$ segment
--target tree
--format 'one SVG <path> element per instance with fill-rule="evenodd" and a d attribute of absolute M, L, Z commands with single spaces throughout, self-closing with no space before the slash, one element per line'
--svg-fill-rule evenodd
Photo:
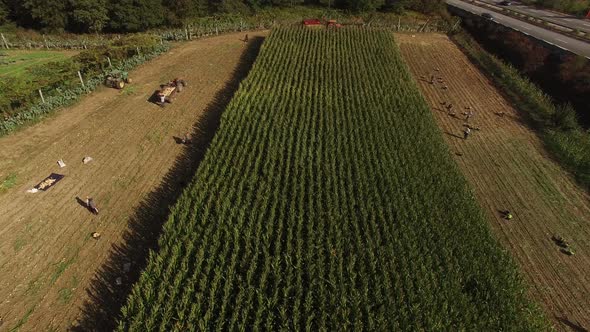
<path fill-rule="evenodd" d="M 34 22 L 31 22 L 34 27 L 40 28 L 51 31 L 62 31 L 65 29 L 67 22 L 67 0 L 24 0 L 22 3 L 22 8 L 28 13 Z"/>
<path fill-rule="evenodd" d="M 206 16 L 208 13 L 208 0 L 177 0 L 173 1 L 165 2 L 165 5 L 168 9 L 166 19 L 167 23 L 174 26 L 180 26 L 188 20 L 192 18 Z"/>
<path fill-rule="evenodd" d="M 247 14 L 251 12 L 247 4 L 241 0 L 210 0 L 210 4 L 212 7 L 213 11 L 221 13 Z"/>
<path fill-rule="evenodd" d="M 446 3 L 442 0 L 413 0 L 408 3 L 410 9 L 424 13 L 429 14 L 441 11 L 444 7 Z"/>
<path fill-rule="evenodd" d="M 0 25 L 7 23 L 8 13 L 9 15 L 8 6 L 3 2 L 5 1 L 0 0 Z"/>
<path fill-rule="evenodd" d="M 110 20 L 108 26 L 109 29 L 114 31 L 133 32 L 143 31 L 160 26 L 164 23 L 165 14 L 166 10 L 163 6 L 160 0 L 111 0 L 111 9 L 109 16 Z"/>
<path fill-rule="evenodd" d="M 100 32 L 105 26 L 108 21 L 107 0 L 70 0 L 70 23 L 74 29 L 71 30 L 78 32 Z"/>
<path fill-rule="evenodd" d="M 412 1 L 413 0 L 385 0 L 384 9 L 389 11 L 393 11 L 397 13 L 402 13 L 405 9 L 409 7 Z"/>

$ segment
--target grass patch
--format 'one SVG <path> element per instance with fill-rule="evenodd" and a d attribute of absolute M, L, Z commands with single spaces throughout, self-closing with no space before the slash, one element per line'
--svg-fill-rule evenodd
<path fill-rule="evenodd" d="M 537 131 L 547 150 L 558 163 L 572 174 L 578 183 L 586 190 L 590 190 L 590 130 L 585 130 L 578 124 L 575 110 L 569 105 L 556 105 L 549 96 L 512 66 L 484 50 L 478 43 L 465 32 L 461 32 L 452 36 L 452 40 L 456 42 L 476 65 L 485 72 L 490 79 L 506 94 L 516 108 L 533 127 Z"/>
<path fill-rule="evenodd" d="M 13 50 L 3 51 L 0 55 L 0 78 L 18 78 L 27 73 L 27 69 L 34 66 L 45 64 L 49 62 L 62 61 L 76 54 L 78 52 L 48 51 L 35 51 Z"/>
<path fill-rule="evenodd" d="M 65 258 L 59 262 L 53 265 L 55 265 L 56 266 L 54 271 L 52 275 L 51 276 L 49 284 L 52 285 L 56 282 L 59 278 L 75 260 L 74 258 L 70 258 L 69 260 L 65 260 Z"/>
<path fill-rule="evenodd" d="M 150 143 L 158 145 L 162 143 L 164 139 L 164 137 L 162 133 L 158 130 L 154 130 L 146 134 L 145 139 L 149 141 Z"/>
<path fill-rule="evenodd" d="M 41 289 L 42 283 L 43 282 L 39 281 L 39 277 L 38 277 L 28 282 L 27 288 L 24 294 L 32 296 L 37 294 L 40 289 Z"/>
<path fill-rule="evenodd" d="M 65 304 L 69 303 L 73 296 L 73 290 L 78 286 L 79 282 L 78 278 L 75 276 L 73 276 L 71 281 L 68 287 L 61 289 L 58 292 L 58 302 L 61 304 Z"/>
<path fill-rule="evenodd" d="M 13 249 L 17 252 L 21 250 L 29 241 L 32 237 L 32 231 L 33 225 L 34 224 L 30 223 L 26 225 L 24 230 L 18 235 L 13 245 Z"/>
<path fill-rule="evenodd" d="M 1 193 L 13 187 L 17 184 L 17 177 L 16 173 L 10 173 L 0 184 L 0 193 Z"/>
<path fill-rule="evenodd" d="M 65 289 L 60 289 L 58 293 L 58 302 L 61 304 L 66 304 L 71 300 L 72 296 L 72 290 L 69 288 L 63 288 Z"/>
<path fill-rule="evenodd" d="M 137 88 L 134 86 L 132 86 L 126 85 L 122 92 L 122 95 L 128 96 L 130 95 L 134 95 L 136 92 Z"/>
<path fill-rule="evenodd" d="M 28 320 L 30 316 L 33 312 L 35 308 L 34 306 L 30 308 L 29 308 L 25 314 L 17 323 L 14 327 L 9 330 L 11 332 L 15 332 L 20 331 L 20 329 Z"/>

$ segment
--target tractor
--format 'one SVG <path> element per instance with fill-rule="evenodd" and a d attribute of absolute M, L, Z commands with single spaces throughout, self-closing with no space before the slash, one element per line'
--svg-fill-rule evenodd
<path fill-rule="evenodd" d="M 114 70 L 109 73 L 108 74 L 105 79 L 105 84 L 106 86 L 118 89 L 123 89 L 126 83 L 131 83 L 131 79 L 128 76 L 128 72 L 119 70 Z"/>

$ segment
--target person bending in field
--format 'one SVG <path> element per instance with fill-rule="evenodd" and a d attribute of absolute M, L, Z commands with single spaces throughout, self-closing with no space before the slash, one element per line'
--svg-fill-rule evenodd
<path fill-rule="evenodd" d="M 466 122 L 469 122 L 470 118 L 473 117 L 474 113 L 473 110 L 469 110 L 466 114 Z"/>
<path fill-rule="evenodd" d="M 186 145 L 189 144 L 190 144 L 190 136 L 189 132 L 186 132 L 184 136 L 181 140 L 181 143 Z"/>
<path fill-rule="evenodd" d="M 93 199 L 93 198 L 87 196 L 86 203 L 87 207 L 93 214 L 98 215 L 98 209 L 96 204 Z"/>
<path fill-rule="evenodd" d="M 163 107 L 165 104 L 165 99 L 166 97 L 162 90 L 159 90 L 156 95 L 156 102 L 158 105 Z"/>
<path fill-rule="evenodd" d="M 471 129 L 468 127 L 466 127 L 466 128 L 463 133 L 464 133 L 464 137 L 462 137 L 466 140 L 470 134 L 471 133 Z"/>

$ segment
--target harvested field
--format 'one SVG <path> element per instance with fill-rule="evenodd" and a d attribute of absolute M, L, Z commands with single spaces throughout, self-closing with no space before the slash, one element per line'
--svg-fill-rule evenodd
<path fill-rule="evenodd" d="M 510 104 L 483 74 L 469 62 L 468 58 L 444 35 L 413 35 L 397 34 L 396 38 L 404 57 L 420 86 L 445 137 L 451 152 L 471 184 L 495 234 L 506 250 L 512 254 L 530 285 L 530 295 L 540 303 L 558 330 L 584 331 L 590 327 L 590 197 L 573 182 L 569 175 L 548 157 L 539 139 Z M 472 107 L 474 115 L 468 124 L 477 128 L 467 140 L 462 139 L 466 116 L 461 113 L 468 111 L 465 107 Z M 566 255 L 551 237 L 559 235 L 569 242 L 575 254 L 571 256 Z M 499 210 L 510 210 L 514 217 L 509 222 L 501 217 Z M 451 117 L 442 102 L 453 104 L 456 115 Z M 435 75 L 434 83 L 430 84 L 430 75 Z"/>
<path fill-rule="evenodd" d="M 112 330 L 120 306 L 143 264 L 148 249 L 153 247 L 170 206 L 193 175 L 219 123 L 221 113 L 254 60 L 265 33 L 250 33 L 250 44 L 240 41 L 243 34 L 233 34 L 181 44 L 166 54 L 141 66 L 129 75 L 135 82 L 121 91 L 102 88 L 72 107 L 62 110 L 50 119 L 11 135 L 0 139 L 0 330 L 42 331 L 57 330 Z M 157 87 L 175 77 L 184 77 L 189 86 L 177 96 L 174 103 L 163 108 L 147 101 Z M 25 192 L 52 172 L 65 175 L 64 179 L 46 192 L 30 193 Z M 81 203 L 87 196 L 94 197 L 101 213 L 95 217 Z M 177 143 L 177 139 L 187 132 L 192 132 L 193 142 L 188 147 Z M 81 162 L 86 155 L 95 160 L 85 165 Z M 67 166 L 60 169 L 56 162 L 62 158 Z M 92 232 L 102 233 L 99 241 L 92 238 Z"/>

